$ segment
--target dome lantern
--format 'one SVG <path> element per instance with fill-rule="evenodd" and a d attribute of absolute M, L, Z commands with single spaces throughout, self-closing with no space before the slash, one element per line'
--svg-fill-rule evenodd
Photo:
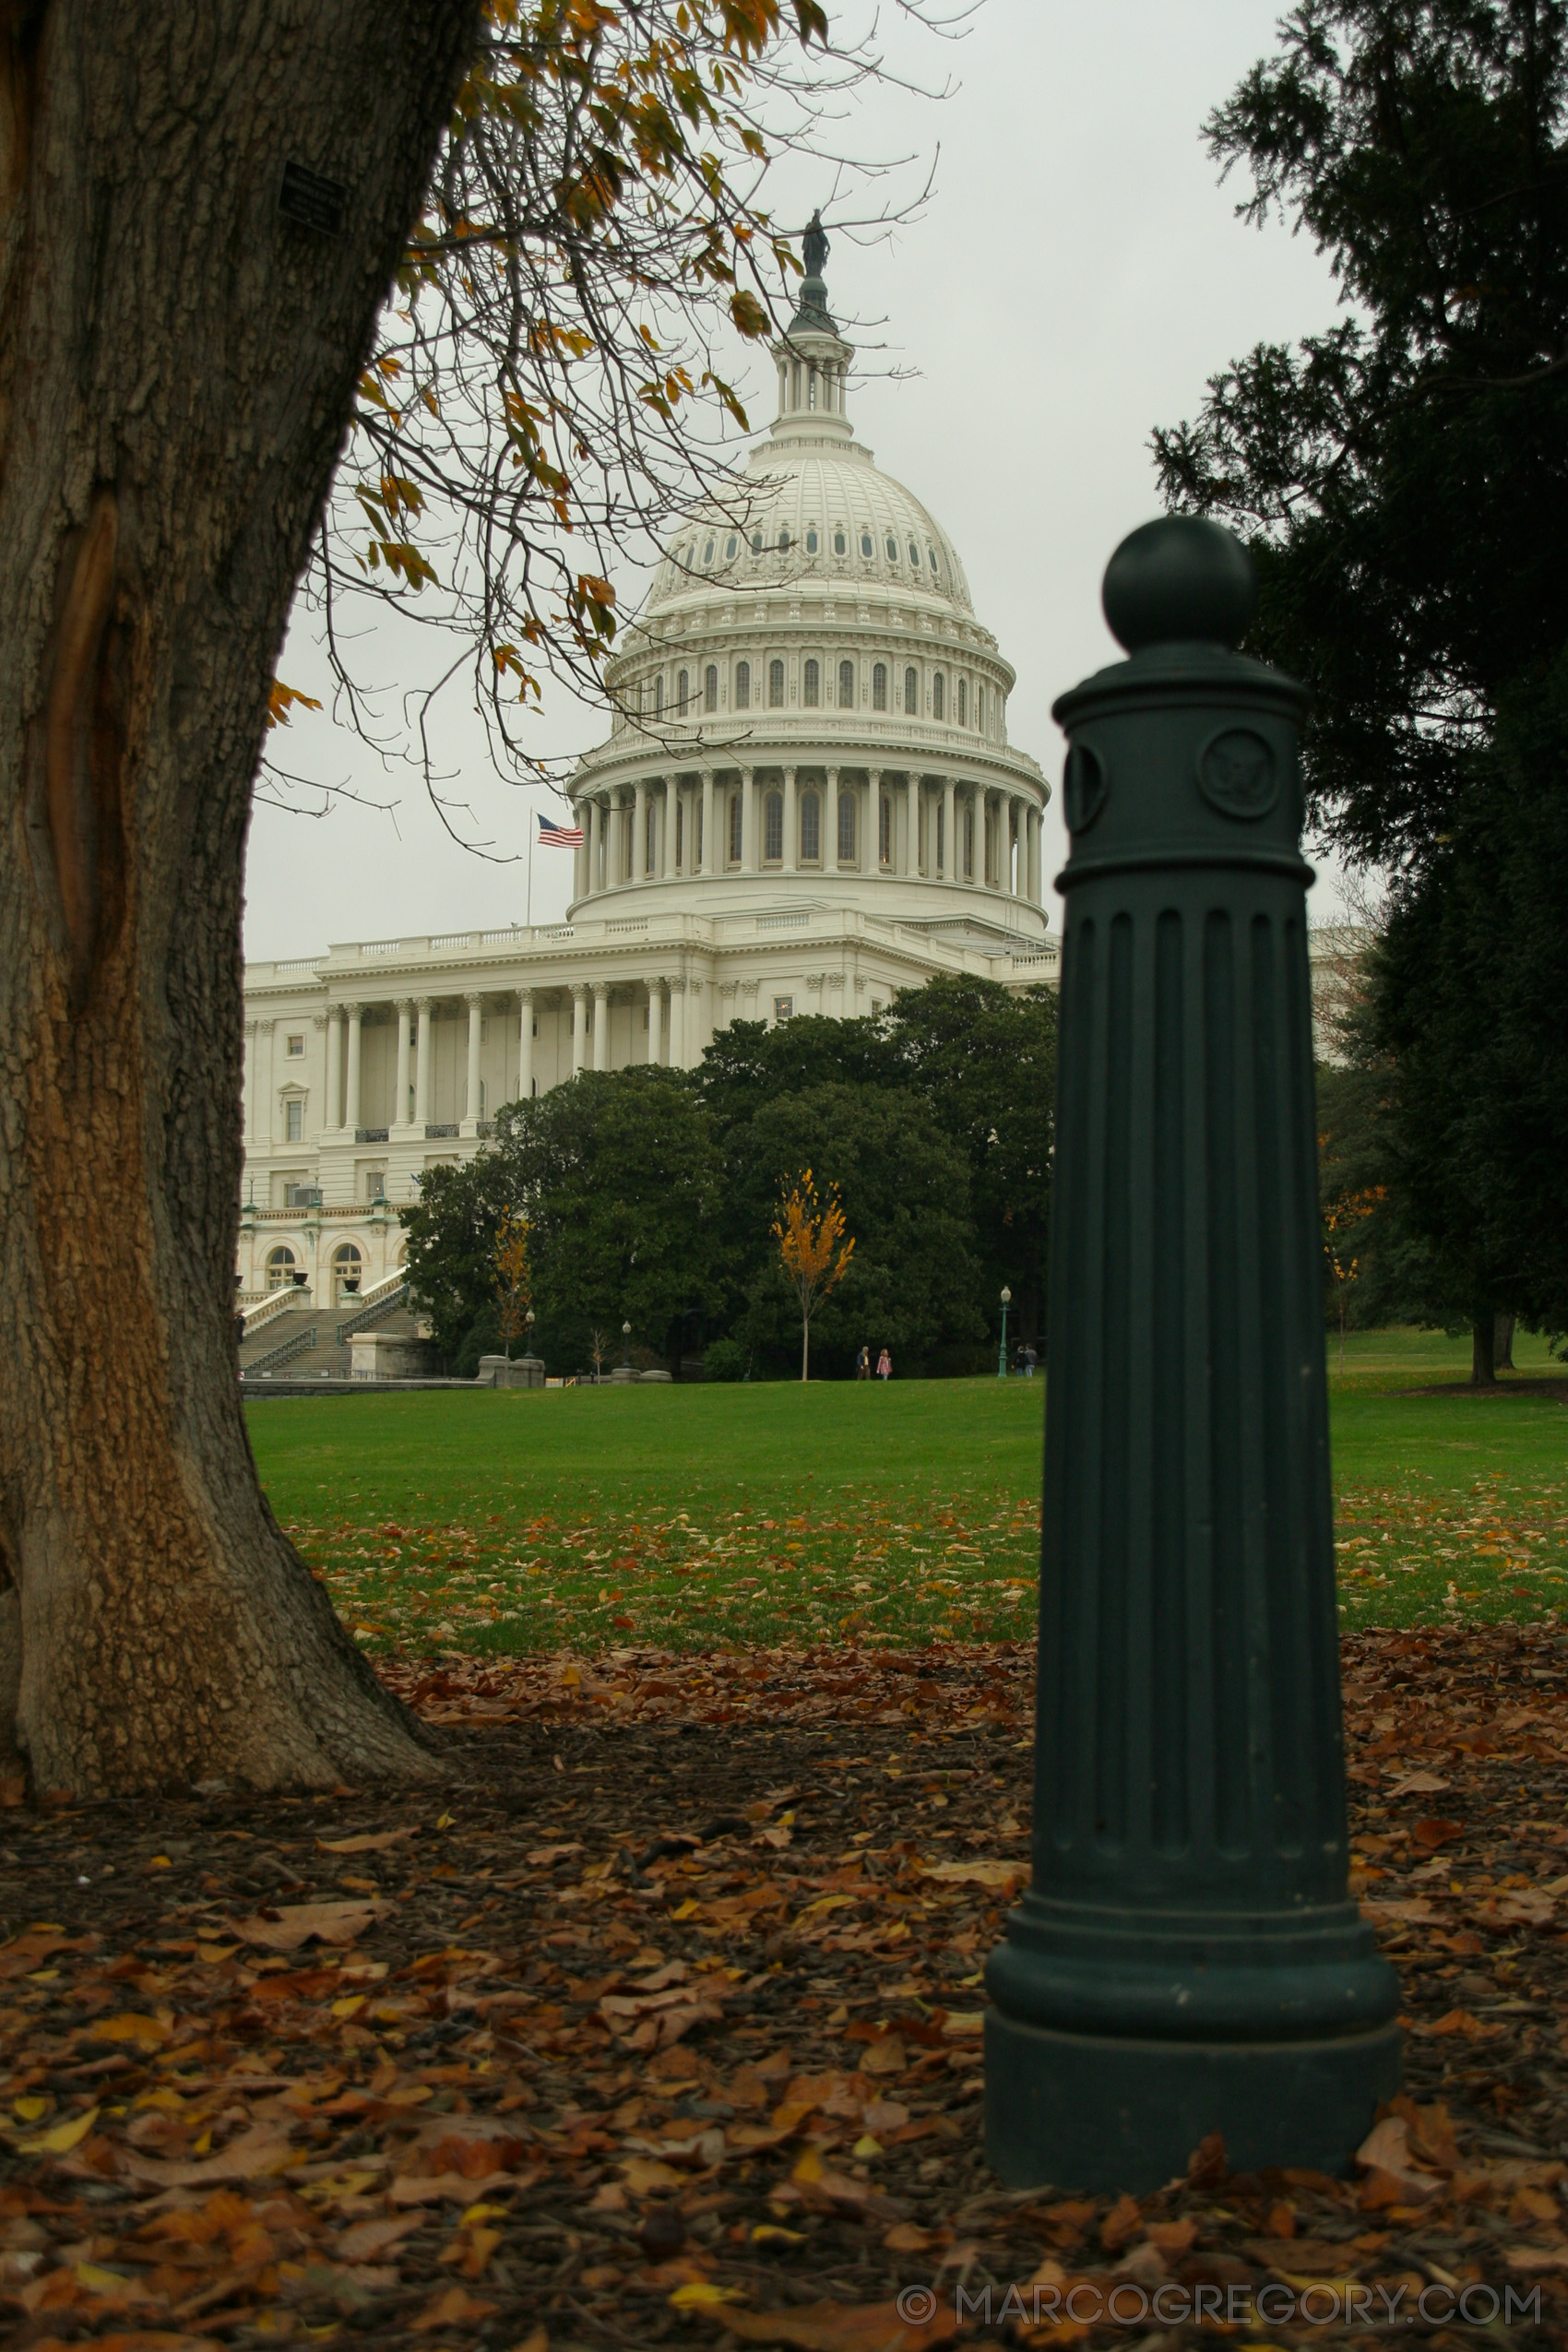
<path fill-rule="evenodd" d="M 846 412 L 847 378 L 855 350 L 840 335 L 829 312 L 824 270 L 830 246 L 817 210 L 802 241 L 806 271 L 796 313 L 785 335 L 771 347 L 778 374 L 778 412 L 771 429 L 774 438 L 853 439 L 853 430 Z"/>

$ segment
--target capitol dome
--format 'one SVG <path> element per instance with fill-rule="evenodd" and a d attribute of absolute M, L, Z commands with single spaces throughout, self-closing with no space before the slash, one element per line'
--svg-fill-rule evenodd
<path fill-rule="evenodd" d="M 701 920 L 835 907 L 1004 956 L 1045 943 L 1039 822 L 1050 791 L 1035 761 L 1008 745 L 1005 709 L 1016 674 L 975 612 L 960 558 L 946 531 L 912 491 L 879 469 L 848 418 L 847 388 L 853 350 L 832 321 L 821 271 L 827 243 L 814 223 L 799 311 L 775 350 L 778 414 L 740 472 L 695 507 L 664 552 L 647 600 L 605 671 L 616 714 L 610 737 L 581 761 L 570 787 L 584 835 L 570 919 L 685 911 Z"/>

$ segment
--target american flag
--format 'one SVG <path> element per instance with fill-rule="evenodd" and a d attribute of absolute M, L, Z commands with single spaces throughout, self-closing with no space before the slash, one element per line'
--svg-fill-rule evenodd
<path fill-rule="evenodd" d="M 556 824 L 543 815 L 538 814 L 540 845 L 574 849 L 582 845 L 585 837 L 581 826 L 564 826 Z"/>

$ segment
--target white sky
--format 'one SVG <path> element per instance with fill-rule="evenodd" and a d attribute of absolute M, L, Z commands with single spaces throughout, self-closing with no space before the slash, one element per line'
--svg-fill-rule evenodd
<path fill-rule="evenodd" d="M 1049 709 L 1057 694 L 1118 653 L 1099 616 L 1099 585 L 1108 556 L 1125 532 L 1158 512 L 1149 430 L 1194 413 L 1207 376 L 1256 342 L 1317 331 L 1338 314 L 1329 270 L 1309 244 L 1276 225 L 1260 233 L 1234 218 L 1241 184 L 1219 186 L 1198 132 L 1206 113 L 1274 43 L 1277 0 L 987 0 L 967 39 L 951 46 L 911 32 L 885 10 L 885 53 L 929 88 L 952 75 L 956 92 L 940 106 L 899 90 L 871 89 L 841 137 L 846 151 L 876 158 L 940 151 L 935 188 L 920 219 L 872 248 L 836 235 L 826 272 L 832 306 L 849 336 L 878 346 L 849 403 L 859 438 L 931 508 L 960 550 L 978 612 L 1017 671 L 1008 731 L 1058 784 L 1062 744 Z M 526 917 L 530 809 L 561 814 L 553 795 L 496 779 L 477 716 L 453 693 L 442 754 L 478 833 L 519 861 L 488 864 L 448 841 L 408 770 L 389 781 L 359 742 L 307 711 L 273 742 L 303 769 L 398 800 L 395 817 L 341 802 L 321 822 L 257 807 L 247 873 L 246 953 L 258 959 L 314 954 L 331 943 L 494 925 Z M 575 753 L 605 732 L 604 718 L 556 691 L 541 723 L 540 749 Z M 571 859 L 550 852 L 533 858 L 532 920 L 559 921 L 569 893 Z M 361 642 L 362 666 L 385 684 L 384 714 L 395 721 L 402 630 Z M 772 416 L 772 362 L 737 349 L 736 371 L 754 424 Z M 296 686 L 318 687 L 321 669 L 302 626 L 286 649 L 279 673 Z M 778 218 L 802 217 L 828 189 L 790 173 L 771 198 Z M 1046 817 L 1047 875 L 1058 871 L 1066 844 L 1055 799 Z M 1336 893 L 1326 873 L 1311 907 L 1313 921 L 1332 919 Z M 916 373 L 890 382 L 889 363 Z"/>

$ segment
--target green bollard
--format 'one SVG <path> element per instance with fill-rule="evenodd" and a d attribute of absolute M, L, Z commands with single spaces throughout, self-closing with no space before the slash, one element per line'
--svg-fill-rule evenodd
<path fill-rule="evenodd" d="M 1299 2167 L 1341 2173 L 1400 2076 L 1396 1980 L 1349 1895 L 1328 1449 L 1312 1039 L 1297 744 L 1305 690 L 1236 651 L 1256 598 L 1251 557 L 1216 524 L 1176 517 L 1144 526 L 1116 550 L 1103 583 L 1106 619 L 1130 655 L 1063 695 L 1067 861 L 1042 1528 L 1032 1883 L 987 1966 L 986 2150 L 1004 2183 L 1144 2192 L 1182 2173 L 1206 2134 L 1221 2132 L 1231 2168 Z"/>

